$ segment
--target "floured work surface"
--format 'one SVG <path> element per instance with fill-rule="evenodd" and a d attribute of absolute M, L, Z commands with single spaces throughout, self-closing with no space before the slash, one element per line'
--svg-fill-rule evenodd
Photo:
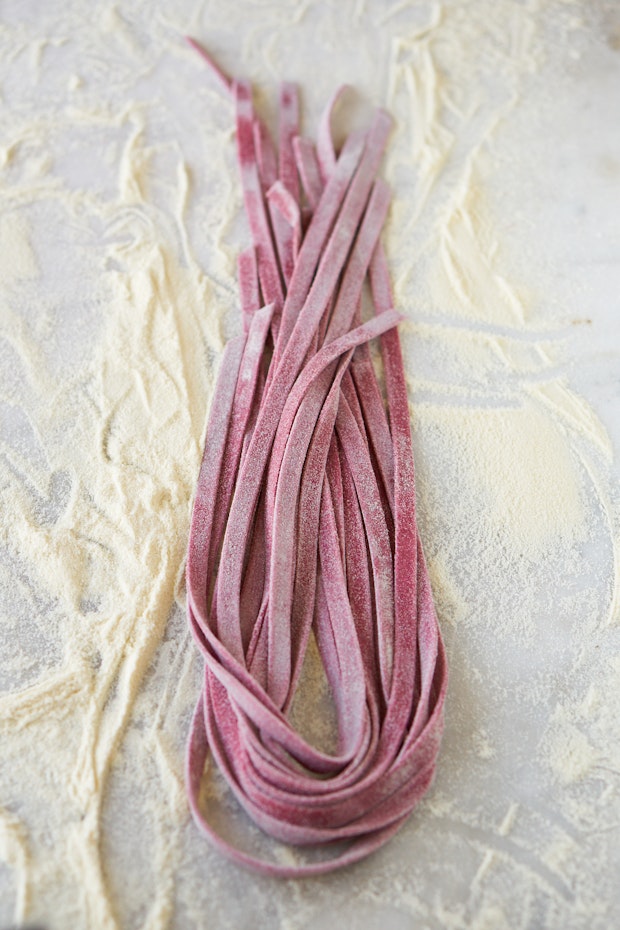
<path fill-rule="evenodd" d="M 0 836 L 0 926 L 36 921 L 48 927 L 317 927 L 336 919 L 345 927 L 609 928 L 619 923 L 620 660 L 617 597 L 618 309 L 618 132 L 609 110 L 620 69 L 620 23 L 612 4 L 590 11 L 586 3 L 413 5 L 359 1 L 349 4 L 234 5 L 239 28 L 229 28 L 232 5 L 176 4 L 173 14 L 146 4 L 105 5 L 97 22 L 83 3 L 59 14 L 44 3 L 5 3 L 0 42 L 2 210 L 0 214 L 2 581 Z M 340 875 L 301 882 L 279 882 L 242 873 L 205 844 L 189 820 L 182 778 L 182 751 L 201 671 L 184 626 L 183 560 L 209 396 L 223 344 L 238 323 L 235 256 L 248 242 L 236 179 L 230 109 L 180 39 L 188 31 L 206 41 L 224 66 L 257 82 L 265 108 L 281 76 L 300 84 L 308 135 L 331 88 L 348 81 L 372 104 L 385 105 L 397 120 L 384 173 L 395 196 L 384 239 L 398 306 L 409 318 L 401 328 L 411 392 L 421 528 L 451 668 L 446 731 L 435 785 L 412 819 L 385 850 Z M 311 738 L 329 747 L 330 705 L 318 667 L 309 663 L 305 697 L 293 710 Z M 256 851 L 286 858 L 246 822 L 217 780 L 206 799 L 220 828 Z M 344 105 L 337 119 L 345 129 L 363 116 Z"/>

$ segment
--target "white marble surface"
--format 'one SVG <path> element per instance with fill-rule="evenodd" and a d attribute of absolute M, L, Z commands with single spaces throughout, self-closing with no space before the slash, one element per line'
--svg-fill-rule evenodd
<path fill-rule="evenodd" d="M 594 516 L 594 532 L 583 549 L 584 567 L 570 576 L 533 571 L 529 583 L 540 588 L 540 615 L 532 618 L 537 634 L 526 640 L 491 623 L 498 592 L 466 562 L 454 568 L 470 598 L 466 624 L 440 614 L 452 667 L 445 740 L 434 790 L 398 837 L 380 854 L 344 873 L 311 882 L 276 882 L 244 873 L 219 858 L 184 821 L 171 914 L 159 925 L 177 928 L 317 928 L 337 925 L 342 930 L 434 930 L 471 927 L 491 930 L 611 930 L 620 925 L 620 772 L 590 770 L 581 780 L 563 786 L 549 777 L 538 753 L 556 706 L 586 693 L 590 682 L 604 681 L 607 659 L 620 652 L 619 628 L 593 624 L 585 639 L 570 584 L 597 586 L 601 616 L 607 608 L 614 578 L 613 553 L 604 520 Z M 617 499 L 620 430 L 620 17 L 615 4 L 558 3 L 531 13 L 544 37 L 545 54 L 521 84 L 517 101 L 504 113 L 487 154 L 485 188 L 501 252 L 502 268 L 523 295 L 532 331 L 554 334 L 557 368 L 542 370 L 532 378 L 562 378 L 592 406 L 611 438 L 616 456 L 607 476 Z M 279 76 L 299 81 L 310 132 L 328 92 L 343 79 L 359 87 L 366 99 L 382 103 L 388 82 L 385 60 L 393 31 L 411 29 L 433 17 L 431 5 L 360 3 L 344 5 L 310 2 L 299 7 L 297 19 L 288 5 L 274 55 L 261 57 L 270 38 L 255 39 L 269 6 L 248 3 L 235 23 L 225 4 L 181 4 L 173 11 L 153 2 L 117 7 L 132 40 L 152 46 L 172 23 L 211 43 L 224 64 L 257 81 L 263 105 Z M 210 196 L 200 178 L 205 135 L 212 126 L 223 128 L 227 117 L 191 59 L 165 48 L 151 73 L 140 76 L 131 93 L 147 102 L 152 94 L 164 101 L 146 130 L 154 142 L 174 135 L 195 180 L 189 195 L 187 225 L 192 247 L 207 274 L 214 274 L 209 231 L 191 199 Z M 83 269 L 75 249 L 79 228 L 52 234 L 34 208 L 31 215 L 39 260 L 46 269 L 39 298 L 50 299 L 50 280 L 59 313 L 53 348 L 42 347 L 61 379 L 69 376 L 72 352 L 96 338 L 99 308 L 89 304 Z M 150 888 L 158 885 L 141 838 L 145 821 L 123 793 L 122 769 L 112 773 L 105 803 L 104 870 L 122 930 L 144 926 Z M 30 94 L 59 98 L 80 62 L 80 49 L 69 43 L 52 49 L 45 81 L 28 88 L 24 61 L 5 67 L 3 93 L 9 115 Z M 81 148 L 53 151 L 54 170 L 76 185 L 113 185 L 97 155 L 113 139 L 111 129 Z M 22 21 L 33 33 L 44 4 L 6 2 L 2 13 L 8 29 Z M 480 72 L 490 91 L 480 104 L 481 119 L 492 116 L 508 88 L 492 88 L 493 61 L 486 46 Z M 0 863 L 0 927 L 13 920 L 13 873 Z M 600 732 L 595 714 L 582 725 L 603 758 L 606 743 L 620 740 L 618 721 Z M 426 488 L 436 466 L 439 483 L 451 477 L 417 436 Z M 114 101 L 115 61 L 102 62 L 100 97 Z M 413 285 L 407 295 L 411 319 L 426 319 L 424 296 Z M 165 661 L 159 653 L 150 672 L 149 688 L 164 690 Z M 166 640 L 181 643 L 184 620 L 178 610 L 171 618 Z M 36 913 L 53 930 L 67 925 L 65 915 Z M 242 216 L 228 242 L 245 243 Z M 336 40 L 309 55 L 322 31 Z M 221 281 L 220 298 L 232 307 L 235 293 Z M 232 135 L 223 162 L 233 168 Z M 5 437 L 20 426 L 4 417 Z M 441 189 L 448 197 L 452 175 L 448 170 Z M 565 852 L 544 858 L 553 842 Z M 367 63 L 376 39 L 377 55 L 372 70 Z M 418 361 L 414 344 L 409 357 L 412 372 Z M 487 759 L 479 747 L 486 741 L 493 749 Z M 93 230 L 84 230 L 84 240 L 91 249 Z M 72 4 L 84 22 L 86 5 Z M 554 41 L 554 16 L 563 23 Z M 224 168 L 209 167 L 211 181 Z M 160 166 L 166 178 L 165 151 Z"/>

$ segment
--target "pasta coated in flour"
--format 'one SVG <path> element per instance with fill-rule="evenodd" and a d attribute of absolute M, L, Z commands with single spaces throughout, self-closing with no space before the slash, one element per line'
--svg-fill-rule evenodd
<path fill-rule="evenodd" d="M 227 344 L 213 399 L 192 518 L 187 567 L 188 621 L 205 663 L 203 689 L 192 721 L 187 760 L 187 783 L 191 808 L 198 826 L 231 859 L 268 874 L 290 876 L 321 873 L 358 860 L 384 844 L 401 826 L 432 781 L 442 730 L 446 664 L 416 522 L 414 477 L 408 403 L 401 350 L 384 252 L 378 238 L 390 201 L 386 185 L 376 177 L 391 124 L 387 114 L 377 110 L 367 133 L 352 133 L 336 157 L 329 128 L 333 96 L 321 121 L 317 146 L 299 136 L 297 91 L 291 84 L 281 86 L 279 153 L 255 113 L 248 82 L 230 80 L 207 59 L 235 103 L 238 158 L 252 245 L 238 260 L 244 333 Z M 259 859 L 232 846 L 215 832 L 199 802 L 200 785 L 210 751 L 238 801 L 257 825 L 276 839 L 297 846 L 334 846 L 332 856 L 291 866 Z M 311 631 L 315 637 L 338 714 L 338 747 L 333 756 L 316 749 L 295 730 L 289 717 Z M 379 337 L 383 362 L 386 406 L 369 353 L 368 340 Z M 362 323 L 360 296 L 368 276 L 375 314 Z"/>

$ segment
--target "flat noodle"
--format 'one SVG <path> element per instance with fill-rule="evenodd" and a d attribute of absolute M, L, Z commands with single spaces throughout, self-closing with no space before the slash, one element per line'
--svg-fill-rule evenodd
<path fill-rule="evenodd" d="M 271 215 L 283 279 L 288 286 L 292 276 L 299 246 L 300 233 L 299 184 L 293 147 L 293 140 L 298 134 L 299 122 L 297 89 L 294 84 L 282 83 L 280 89 L 279 161 L 278 168 L 278 179 L 291 204 L 288 211 L 291 212 L 293 203 L 297 209 L 297 218 L 293 223 L 275 203 L 278 212 Z"/>
<path fill-rule="evenodd" d="M 250 246 L 239 254 L 237 263 L 241 309 L 244 328 L 244 332 L 248 331 L 253 314 L 259 309 L 261 304 L 257 262 L 254 247 Z"/>
<path fill-rule="evenodd" d="M 297 167 L 309 207 L 311 212 L 315 210 L 321 195 L 323 187 L 318 160 L 314 145 L 311 140 L 298 136 L 293 141 L 293 146 Z"/>
<path fill-rule="evenodd" d="M 199 829 L 231 860 L 266 874 L 289 877 L 318 874 L 355 862 L 379 848 L 401 827 L 432 781 L 442 731 L 446 663 L 416 522 L 414 475 L 407 389 L 386 260 L 379 238 L 390 198 L 386 185 L 376 177 L 391 121 L 378 110 L 366 135 L 352 134 L 336 158 L 330 132 L 331 112 L 340 92 L 334 95 L 321 122 L 318 148 L 298 137 L 298 101 L 293 85 L 281 85 L 279 163 L 266 130 L 254 112 L 248 83 L 227 80 L 201 47 L 195 44 L 236 105 L 238 155 L 252 244 L 238 259 L 244 335 L 228 343 L 215 390 L 193 511 L 187 562 L 188 622 L 205 663 L 204 686 L 192 722 L 187 755 L 187 784 L 190 807 Z M 326 857 L 287 865 L 258 858 L 228 843 L 214 830 L 198 800 L 205 767 L 210 752 L 244 811 L 271 837 L 297 847 L 320 846 Z M 293 729 L 289 713 L 313 630 L 337 711 L 338 739 L 335 754 L 321 752 Z M 381 338 L 387 412 L 367 347 L 372 338 Z M 360 311 L 362 286 L 369 273 L 375 314 L 362 324 Z M 298 170 L 307 202 L 301 202 Z"/>

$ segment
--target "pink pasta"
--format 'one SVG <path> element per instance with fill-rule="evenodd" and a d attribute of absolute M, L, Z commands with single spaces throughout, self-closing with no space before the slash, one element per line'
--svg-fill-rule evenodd
<path fill-rule="evenodd" d="M 402 356 L 385 257 L 379 238 L 389 203 L 388 187 L 377 176 L 390 125 L 389 116 L 378 110 L 366 134 L 352 133 L 338 155 L 331 140 L 331 111 L 340 91 L 334 95 L 320 124 L 318 146 L 299 136 L 297 89 L 281 85 L 279 153 L 255 112 L 248 82 L 229 80 L 192 39 L 235 106 L 239 168 L 252 243 L 238 258 L 243 334 L 227 343 L 213 399 L 193 510 L 187 562 L 188 618 L 193 637 L 204 659 L 204 684 L 192 723 L 186 760 L 189 802 L 198 827 L 232 860 L 267 874 L 285 876 L 317 874 L 355 862 L 383 845 L 407 819 L 433 778 L 442 730 L 446 664 L 417 526 L 409 410 Z M 260 859 L 229 844 L 216 832 L 198 799 L 208 754 L 212 755 L 237 799 L 256 824 L 275 839 L 298 847 L 321 846 L 325 855 L 291 865 Z M 315 636 L 337 712 L 338 742 L 334 755 L 317 749 L 292 727 L 290 712 L 311 633 Z M 379 338 L 385 386 L 383 396 L 367 346 Z M 368 278 L 375 314 L 361 321 L 362 288 Z"/>

